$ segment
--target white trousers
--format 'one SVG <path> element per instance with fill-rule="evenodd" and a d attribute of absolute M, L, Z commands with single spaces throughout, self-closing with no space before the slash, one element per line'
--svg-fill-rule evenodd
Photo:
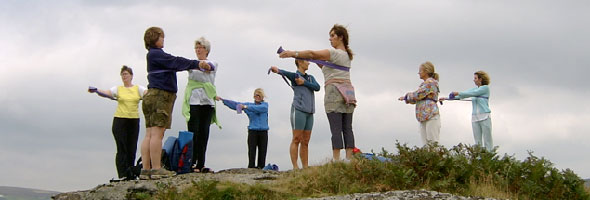
<path fill-rule="evenodd" d="M 492 152 L 493 146 L 492 134 L 491 136 L 492 129 L 491 118 L 489 117 L 486 119 L 481 121 L 473 122 L 472 121 L 473 136 L 474 134 L 475 143 L 485 148 L 487 150 Z M 482 141 L 483 138 L 483 143 Z"/>
<path fill-rule="evenodd" d="M 440 128 L 441 128 L 440 115 L 437 115 L 426 121 L 422 122 L 420 122 L 420 128 L 421 138 L 423 142 L 424 146 L 425 145 L 432 142 L 439 142 Z"/>

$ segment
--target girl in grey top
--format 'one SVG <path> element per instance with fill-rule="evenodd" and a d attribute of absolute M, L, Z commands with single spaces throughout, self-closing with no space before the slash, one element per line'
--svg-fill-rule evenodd
<path fill-rule="evenodd" d="M 290 148 L 290 153 L 293 169 L 299 169 L 297 161 L 298 159 L 298 154 L 301 158 L 302 168 L 308 168 L 308 146 L 311 135 L 313 124 L 313 115 L 315 112 L 315 101 L 314 92 L 320 91 L 320 86 L 312 75 L 306 73 L 310 62 L 303 60 L 296 59 L 295 62 L 298 70 L 294 73 L 279 69 L 275 66 L 271 66 L 271 71 L 287 78 L 291 81 L 291 87 L 293 90 L 294 94 L 290 117 L 292 126 L 293 136 Z"/>

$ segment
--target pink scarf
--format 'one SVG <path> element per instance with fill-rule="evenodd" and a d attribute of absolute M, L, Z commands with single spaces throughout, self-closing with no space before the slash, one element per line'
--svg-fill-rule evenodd
<path fill-rule="evenodd" d="M 346 104 L 349 105 L 353 104 L 352 105 L 356 106 L 357 101 L 355 97 L 355 93 L 354 88 L 350 81 L 351 80 L 343 79 L 330 79 L 325 82 L 326 86 L 331 84 L 335 86 L 338 90 L 344 99 Z"/>

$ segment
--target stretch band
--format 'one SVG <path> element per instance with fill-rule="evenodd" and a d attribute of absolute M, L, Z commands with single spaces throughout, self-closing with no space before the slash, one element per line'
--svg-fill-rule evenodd
<path fill-rule="evenodd" d="M 350 68 L 339 65 L 329 62 L 321 60 L 317 60 L 301 58 L 295 58 L 297 59 L 304 60 L 318 64 L 325 66 L 331 67 L 331 68 L 340 70 L 348 72 L 350 71 Z M 277 51 L 277 54 L 279 54 L 285 50 L 283 49 L 281 45 Z"/>
<path fill-rule="evenodd" d="M 449 95 L 449 100 L 455 100 L 455 96 L 456 97 L 452 91 Z M 483 96 L 475 96 L 476 98 L 480 98 L 489 99 L 489 97 Z"/>
<path fill-rule="evenodd" d="M 279 72 L 278 74 L 281 75 L 281 76 L 286 83 L 289 87 L 294 87 L 292 86 L 291 85 L 285 76 L 286 75 L 284 75 Z M 271 74 L 270 73 L 272 70 L 272 68 L 269 68 L 267 74 Z M 299 74 L 296 74 L 296 78 L 299 78 Z"/>
<path fill-rule="evenodd" d="M 237 114 L 241 114 L 243 109 L 242 105 L 243 106 L 242 104 L 237 104 L 236 107 Z"/>
<path fill-rule="evenodd" d="M 91 92 L 96 93 L 100 96 L 111 99 L 112 100 L 116 100 L 115 98 L 101 92 L 95 87 L 89 86 L 88 91 Z"/>
<path fill-rule="evenodd" d="M 447 100 L 452 101 L 473 101 L 470 99 L 455 99 L 456 95 L 455 97 L 454 93 L 451 92 L 449 95 L 449 96 Z M 475 98 L 478 98 L 489 99 L 489 97 L 483 96 L 475 96 Z M 442 101 L 440 101 L 440 102 L 442 106 Z"/>

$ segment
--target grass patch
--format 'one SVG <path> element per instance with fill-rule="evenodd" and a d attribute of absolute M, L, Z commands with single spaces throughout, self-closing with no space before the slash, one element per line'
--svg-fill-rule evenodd
<path fill-rule="evenodd" d="M 463 196 L 489 197 L 503 199 L 590 199 L 589 188 L 584 187 L 584 181 L 569 169 L 561 170 L 556 169 L 550 161 L 534 156 L 531 151 L 525 160 L 520 161 L 509 155 L 499 156 L 495 151 L 491 152 L 477 146 L 458 145 L 449 149 L 436 145 L 410 148 L 399 143 L 395 145 L 399 151 L 396 155 L 383 150 L 378 155 L 391 160 L 387 162 L 382 162 L 377 159 L 365 159 L 359 155 L 349 162 L 330 162 L 320 166 L 311 167 L 304 170 L 297 170 L 282 174 L 280 178 L 272 185 L 252 185 L 202 180 L 195 182 L 193 186 L 180 192 L 174 187 L 162 187 L 156 194 L 138 197 L 137 199 L 295 199 L 307 197 L 322 197 L 355 193 L 382 192 L 394 190 L 405 190 L 424 189 L 450 193 Z"/>
<path fill-rule="evenodd" d="M 196 182 L 193 182 L 193 186 L 183 190 L 182 192 L 179 192 L 177 188 L 173 186 L 161 185 L 157 194 L 151 195 L 144 193 L 138 193 L 128 199 L 153 200 L 175 200 L 179 199 L 216 200 L 222 200 L 245 199 L 249 200 L 280 199 L 296 199 L 293 195 L 275 191 L 264 185 L 251 185 L 228 182 L 221 182 L 213 180 L 200 180 Z"/>
<path fill-rule="evenodd" d="M 390 162 L 382 162 L 377 159 L 370 160 L 358 157 L 349 163 L 335 162 L 288 174 L 281 181 L 280 185 L 299 197 L 319 197 L 354 193 L 379 192 L 399 190 L 426 189 L 466 196 L 476 196 L 517 199 L 590 199 L 590 195 L 584 185 L 584 181 L 569 169 L 558 171 L 550 161 L 535 156 L 530 152 L 528 157 L 523 161 L 516 160 L 513 156 L 505 155 L 501 157 L 495 151 L 490 152 L 478 146 L 469 146 L 460 144 L 449 149 L 436 145 L 412 148 L 397 143 L 398 154 L 393 154 L 383 150 L 378 155 L 390 159 Z"/>

